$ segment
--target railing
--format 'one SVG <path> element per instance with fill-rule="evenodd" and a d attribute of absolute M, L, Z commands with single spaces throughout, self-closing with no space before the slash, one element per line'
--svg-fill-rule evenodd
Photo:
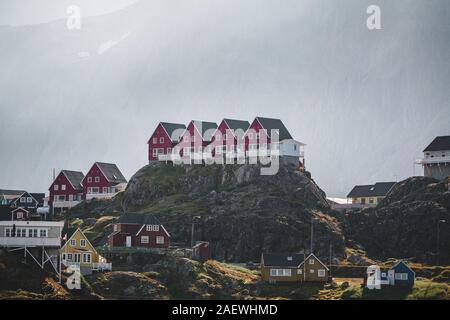
<path fill-rule="evenodd" d="M 450 157 L 436 157 L 438 156 L 431 158 L 425 158 L 417 159 L 416 162 L 418 164 L 425 164 L 442 163 L 450 163 Z"/>
<path fill-rule="evenodd" d="M 56 208 L 68 208 L 73 207 L 79 204 L 82 201 L 53 201 L 53 207 Z"/>
<path fill-rule="evenodd" d="M 23 246 L 32 247 L 40 246 L 53 247 L 61 247 L 61 240 L 58 236 L 58 238 L 35 237 L 37 238 L 31 237 L 0 237 L 0 246 L 9 247 L 25 247 Z"/>
<path fill-rule="evenodd" d="M 112 269 L 112 263 L 107 263 L 104 262 L 100 263 L 92 263 L 92 270 L 101 271 L 111 271 Z"/>
<path fill-rule="evenodd" d="M 110 199 L 114 197 L 117 193 L 117 192 L 113 193 L 90 193 L 86 194 L 86 200 L 97 199 Z"/>
<path fill-rule="evenodd" d="M 71 267 L 82 268 L 80 267 L 86 268 L 90 268 L 95 271 L 111 271 L 112 269 L 112 263 L 103 262 L 95 263 L 83 263 L 70 261 L 66 260 L 62 260 L 62 264 L 66 266 L 66 267 L 73 266 Z"/>

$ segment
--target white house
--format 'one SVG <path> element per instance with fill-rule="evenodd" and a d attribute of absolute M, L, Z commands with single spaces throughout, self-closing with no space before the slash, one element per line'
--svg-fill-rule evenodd
<path fill-rule="evenodd" d="M 419 159 L 415 162 L 422 165 L 424 170 L 424 176 L 428 177 L 432 177 L 440 180 L 450 176 L 450 136 L 437 136 L 423 151 L 424 155 L 422 159 Z"/>

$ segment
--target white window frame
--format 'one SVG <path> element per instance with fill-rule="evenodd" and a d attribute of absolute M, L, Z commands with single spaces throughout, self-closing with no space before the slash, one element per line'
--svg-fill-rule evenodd
<path fill-rule="evenodd" d="M 53 189 L 55 190 L 53 191 L 58 191 L 59 189 L 59 185 L 55 184 Z"/>
<path fill-rule="evenodd" d="M 87 180 L 88 183 L 92 183 L 92 177 L 88 177 Z"/>
<path fill-rule="evenodd" d="M 86 247 L 86 240 L 84 239 L 80 239 L 80 247 Z"/>
<path fill-rule="evenodd" d="M 92 258 L 91 253 L 83 253 L 82 260 L 83 258 L 83 263 L 90 263 L 92 262 Z"/>
<path fill-rule="evenodd" d="M 325 269 L 319 269 L 318 272 L 318 277 L 325 277 L 326 271 L 325 273 Z"/>
<path fill-rule="evenodd" d="M 62 185 L 61 186 L 61 190 L 64 191 L 66 190 L 66 185 L 64 184 Z"/>
<path fill-rule="evenodd" d="M 76 239 L 71 239 L 69 243 L 70 246 L 74 247 L 78 244 L 77 243 Z"/>
<path fill-rule="evenodd" d="M 162 236 L 157 236 L 156 239 L 156 244 L 164 244 L 165 240 L 164 242 L 164 237 Z"/>
<path fill-rule="evenodd" d="M 27 197 L 27 203 L 32 203 L 32 198 L 31 197 Z"/>
<path fill-rule="evenodd" d="M 149 236 L 141 236 L 140 243 L 143 244 L 149 244 Z"/>
<path fill-rule="evenodd" d="M 21 197 L 20 199 L 20 203 L 26 203 L 26 197 Z"/>
<path fill-rule="evenodd" d="M 164 144 L 164 137 L 160 137 L 159 142 L 160 144 Z"/>
<path fill-rule="evenodd" d="M 152 230 L 158 232 L 159 230 L 159 225 L 153 225 Z"/>
<path fill-rule="evenodd" d="M 100 182 L 100 178 L 101 177 L 97 176 L 95 178 L 95 183 L 99 183 Z"/>
<path fill-rule="evenodd" d="M 292 274 L 291 269 L 270 269 L 270 276 L 275 277 L 291 276 Z"/>
<path fill-rule="evenodd" d="M 310 265 L 314 265 L 314 259 L 309 259 L 309 263 Z"/>
<path fill-rule="evenodd" d="M 17 219 L 23 219 L 23 212 L 18 212 L 16 213 Z"/>
<path fill-rule="evenodd" d="M 157 137 L 153 137 L 152 142 L 153 140 L 153 144 L 157 144 L 158 140 L 158 138 Z"/>

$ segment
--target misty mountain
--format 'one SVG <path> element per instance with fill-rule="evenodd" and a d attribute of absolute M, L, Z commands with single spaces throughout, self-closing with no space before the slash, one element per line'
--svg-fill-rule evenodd
<path fill-rule="evenodd" d="M 413 161 L 436 135 L 450 134 L 450 93 L 448 82 L 450 78 L 450 3 L 446 1 L 377 1 L 381 8 L 382 30 L 369 31 L 366 26 L 366 8 L 373 3 L 366 0 L 333 1 L 329 0 L 247 1 L 159 0 L 138 2 L 124 9 L 100 16 L 83 18 L 81 30 L 68 30 L 64 20 L 26 26 L 0 27 L 0 120 L 1 168 L 0 179 L 2 187 L 44 191 L 50 185 L 52 168 L 87 171 L 94 161 L 116 162 L 128 178 L 147 161 L 147 139 L 159 121 L 182 122 L 197 119 L 219 122 L 224 117 L 252 120 L 257 115 L 281 118 L 296 139 L 306 143 L 306 165 L 319 185 L 328 195 L 343 196 L 355 185 L 383 180 L 397 180 L 413 175 Z"/>

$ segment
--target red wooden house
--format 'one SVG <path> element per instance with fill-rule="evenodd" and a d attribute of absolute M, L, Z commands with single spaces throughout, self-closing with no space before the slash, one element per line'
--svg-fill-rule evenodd
<path fill-rule="evenodd" d="M 182 134 L 180 142 L 177 147 L 180 149 L 180 155 L 184 157 L 193 156 L 193 157 L 202 159 L 203 153 L 204 148 L 210 144 L 214 133 L 217 128 L 217 124 L 213 122 L 209 122 L 192 120 L 187 127 L 184 133 Z"/>
<path fill-rule="evenodd" d="M 113 226 L 113 232 L 108 237 L 108 243 L 110 247 L 134 247 L 157 248 L 167 248 L 170 244 L 170 236 L 162 224 L 152 214 L 138 213 L 124 213 Z"/>
<path fill-rule="evenodd" d="M 49 205 L 55 208 L 59 208 L 62 210 L 72 207 L 79 203 L 82 199 L 83 195 L 83 191 L 82 182 L 84 175 L 82 172 L 66 170 L 62 170 L 55 179 L 51 185 L 49 189 Z"/>
<path fill-rule="evenodd" d="M 228 119 L 223 119 L 214 133 L 211 142 L 210 147 L 213 157 L 217 154 L 223 154 L 237 151 L 238 142 L 243 148 L 243 143 L 244 135 L 250 125 L 249 121 Z M 246 152 L 243 149 L 239 151 Z"/>
<path fill-rule="evenodd" d="M 84 198 L 88 200 L 94 198 L 111 198 L 118 192 L 124 190 L 126 185 L 127 181 L 119 169 L 116 164 L 97 162 L 95 162 L 82 181 L 83 191 Z"/>
<path fill-rule="evenodd" d="M 211 253 L 211 246 L 209 242 L 203 241 L 197 241 L 195 245 L 193 246 L 192 251 L 192 256 L 194 259 L 201 260 L 207 260 L 211 259 L 212 254 Z"/>
<path fill-rule="evenodd" d="M 174 147 L 179 143 L 180 137 L 187 127 L 183 124 L 160 122 L 148 141 L 148 158 L 149 162 L 157 161 L 159 155 L 166 155 L 171 153 Z"/>

